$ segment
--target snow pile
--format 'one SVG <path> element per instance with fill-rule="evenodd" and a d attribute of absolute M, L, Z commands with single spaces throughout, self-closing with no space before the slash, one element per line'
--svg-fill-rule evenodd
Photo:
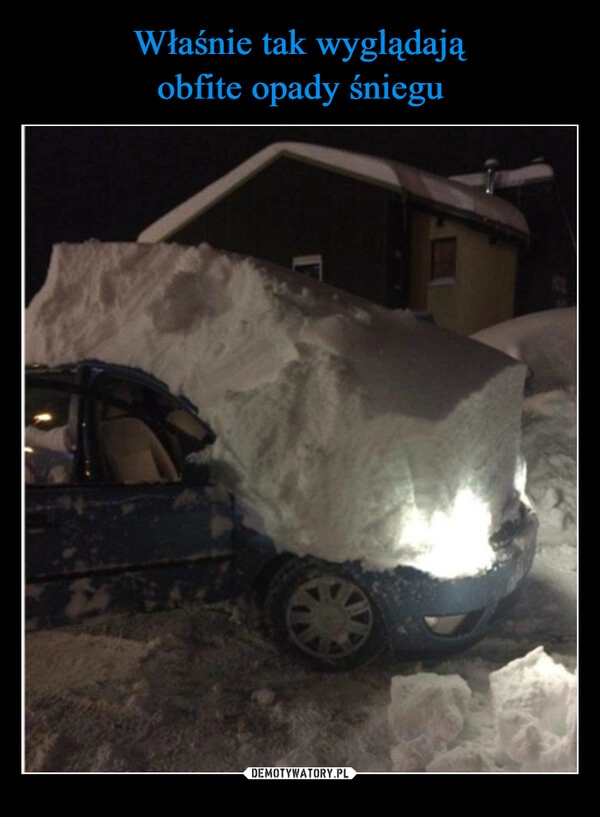
<path fill-rule="evenodd" d="M 524 369 L 492 349 L 422 323 L 409 314 L 385 310 L 288 271 L 200 246 L 89 243 L 55 247 L 46 283 L 27 309 L 26 361 L 51 365 L 89 358 L 140 367 L 193 401 L 218 435 L 211 452 L 214 471 L 252 511 L 251 524 L 267 532 L 282 549 L 338 561 L 366 557 L 372 567 L 410 564 L 451 576 L 485 569 L 493 559 L 487 540 L 512 493 L 520 433 L 520 412 Z M 456 543 L 469 527 L 473 544 L 462 563 L 456 562 Z"/>
<path fill-rule="evenodd" d="M 478 332 L 472 337 L 518 359 L 526 364 L 530 373 L 530 395 L 524 401 L 522 422 L 523 428 L 522 450 L 527 464 L 527 494 L 533 501 L 539 516 L 539 549 L 575 548 L 577 537 L 576 519 L 577 511 L 577 309 L 563 308 L 525 315 Z M 560 561 L 567 561 L 559 556 Z"/>
<path fill-rule="evenodd" d="M 391 752 L 393 771 L 411 772 L 425 769 L 437 753 L 443 750 L 458 737 L 463 728 L 471 696 L 471 691 L 465 681 L 458 676 L 446 676 L 429 673 L 422 673 L 412 676 L 397 676 L 392 679 L 391 690 L 391 702 L 388 712 L 390 726 L 395 740 Z"/>
<path fill-rule="evenodd" d="M 510 760 L 519 764 L 521 771 L 574 771 L 576 767 L 577 738 L 576 733 L 577 713 L 576 676 L 552 660 L 540 646 L 523 658 L 514 661 L 490 675 L 491 690 L 495 709 L 497 733 L 500 747 Z"/>
<path fill-rule="evenodd" d="M 527 493 L 534 502 L 540 521 L 539 536 L 540 548 L 556 550 L 560 548 L 575 549 L 577 545 L 577 397 L 573 389 L 551 391 L 525 398 L 523 415 L 523 453 L 527 463 Z"/>
<path fill-rule="evenodd" d="M 577 714 L 576 676 L 538 647 L 525 656 L 509 663 L 489 675 L 489 690 L 484 694 L 472 690 L 463 678 L 456 674 L 444 675 L 423 672 L 410 676 L 399 676 L 392 679 L 388 717 L 393 736 L 391 751 L 392 771 L 473 772 L 517 771 L 570 772 L 576 770 L 577 760 L 576 718 Z"/>
<path fill-rule="evenodd" d="M 522 316 L 479 331 L 471 337 L 476 340 L 499 350 L 527 364 L 530 371 L 532 391 L 538 392 L 575 385 L 577 374 L 577 309 L 572 307 L 544 311 Z"/>

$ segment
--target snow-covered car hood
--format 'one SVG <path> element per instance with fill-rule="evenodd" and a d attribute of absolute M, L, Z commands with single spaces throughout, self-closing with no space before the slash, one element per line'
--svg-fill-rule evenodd
<path fill-rule="evenodd" d="M 270 535 L 281 549 L 338 562 L 360 558 L 372 566 L 413 565 L 439 575 L 462 575 L 489 567 L 493 556 L 487 538 L 499 523 L 513 495 L 519 448 L 521 403 L 525 367 L 491 348 L 418 321 L 412 314 L 384 309 L 287 270 L 201 246 L 92 242 L 55 246 L 45 285 L 26 312 L 26 360 L 30 363 L 53 365 L 91 358 L 137 367 L 165 381 L 174 394 L 187 396 L 218 435 L 211 452 L 213 468 L 240 499 L 254 526 Z"/>

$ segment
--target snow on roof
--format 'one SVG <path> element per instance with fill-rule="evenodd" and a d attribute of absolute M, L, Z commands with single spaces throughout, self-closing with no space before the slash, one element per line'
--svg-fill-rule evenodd
<path fill-rule="evenodd" d="M 147 227 L 138 237 L 138 241 L 145 243 L 158 242 L 169 238 L 250 178 L 281 157 L 290 157 L 359 179 L 366 182 L 408 194 L 424 201 L 527 235 L 529 231 L 525 217 L 514 205 L 496 197 L 484 194 L 463 184 L 392 160 L 307 143 L 277 142 L 266 147 Z"/>
<path fill-rule="evenodd" d="M 267 533 L 284 550 L 338 561 L 360 558 L 382 567 L 403 563 L 455 574 L 488 566 L 490 524 L 497 524 L 512 490 L 519 439 L 524 367 L 492 348 L 417 320 L 411 313 L 387 310 L 296 273 L 208 247 L 186 247 L 173 243 L 92 243 L 55 245 L 46 282 L 26 310 L 26 362 L 57 366 L 91 358 L 143 369 L 191 400 L 218 436 L 210 450 L 222 484 L 231 488 L 250 515 L 250 525 Z M 468 533 L 473 550 L 465 543 L 464 512 L 469 516 Z"/>
<path fill-rule="evenodd" d="M 494 188 L 506 188 L 517 187 L 528 184 L 545 182 L 554 180 L 554 172 L 551 166 L 542 162 L 534 162 L 530 164 L 519 168 L 499 170 L 494 174 Z M 487 175 L 484 171 L 474 173 L 451 176 L 450 179 L 465 185 L 477 187 L 484 189 L 486 185 Z"/>

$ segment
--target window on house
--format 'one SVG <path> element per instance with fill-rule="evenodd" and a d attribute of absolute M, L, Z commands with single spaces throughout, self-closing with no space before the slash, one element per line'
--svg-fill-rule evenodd
<path fill-rule="evenodd" d="M 457 241 L 455 237 L 432 240 L 431 269 L 431 281 L 440 281 L 443 279 L 455 279 L 456 275 L 456 267 Z"/>
<path fill-rule="evenodd" d="M 296 271 L 315 279 L 321 281 L 323 280 L 323 273 L 322 254 L 312 254 L 314 255 L 294 256 L 292 263 L 292 268 Z"/>

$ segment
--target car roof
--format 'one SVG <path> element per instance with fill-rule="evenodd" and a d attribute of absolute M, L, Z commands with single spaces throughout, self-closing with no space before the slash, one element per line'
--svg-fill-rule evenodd
<path fill-rule="evenodd" d="M 183 395 L 174 395 L 166 384 L 154 376 L 138 368 L 119 364 L 108 363 L 95 359 L 86 359 L 75 363 L 71 363 L 54 366 L 36 365 L 26 365 L 26 376 L 70 374 L 74 375 L 85 370 L 96 370 L 103 373 L 119 376 L 167 393 L 193 413 L 198 414 L 198 410 L 194 403 Z"/>

